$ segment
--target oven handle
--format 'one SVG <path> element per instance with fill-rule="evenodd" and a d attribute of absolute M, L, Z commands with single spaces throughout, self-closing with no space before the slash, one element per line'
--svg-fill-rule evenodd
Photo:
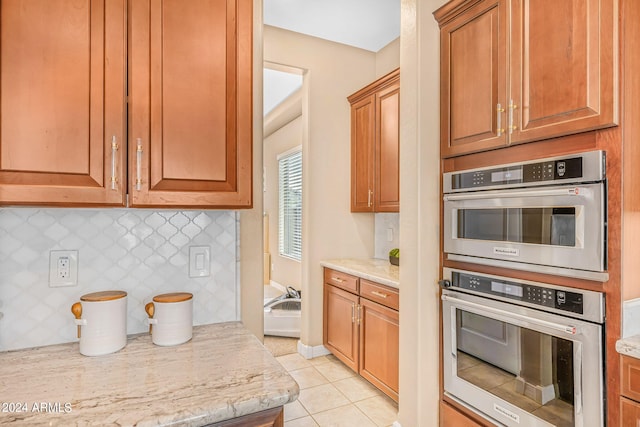
<path fill-rule="evenodd" d="M 443 197 L 444 201 L 461 201 L 466 200 L 489 199 L 517 198 L 526 197 L 555 196 L 587 196 L 592 192 L 588 189 L 583 187 L 570 187 L 572 188 L 550 189 L 529 190 L 519 191 L 499 191 L 481 192 L 458 194 L 448 194 Z"/>
<path fill-rule="evenodd" d="M 491 307 L 485 305 L 467 301 L 454 297 L 446 295 L 442 295 L 442 301 L 449 301 L 459 305 L 465 306 L 478 309 L 482 311 L 504 316 L 510 318 L 517 319 L 526 322 L 533 323 L 566 333 L 573 335 L 577 335 L 578 331 L 576 327 L 571 325 L 565 325 L 547 321 L 540 319 L 535 319 L 516 313 Z"/>

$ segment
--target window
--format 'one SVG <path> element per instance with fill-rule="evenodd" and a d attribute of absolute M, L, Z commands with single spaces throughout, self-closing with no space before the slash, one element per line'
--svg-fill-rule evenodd
<path fill-rule="evenodd" d="M 302 245 L 302 153 L 300 147 L 296 149 L 286 152 L 278 156 L 279 182 L 279 250 L 280 255 L 300 261 L 301 259 Z"/>

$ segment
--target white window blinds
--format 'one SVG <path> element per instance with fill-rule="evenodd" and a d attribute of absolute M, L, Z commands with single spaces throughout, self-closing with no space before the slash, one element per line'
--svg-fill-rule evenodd
<path fill-rule="evenodd" d="M 300 149 L 296 149 L 278 156 L 279 170 L 279 251 L 280 255 L 300 261 L 302 250 L 302 153 Z"/>

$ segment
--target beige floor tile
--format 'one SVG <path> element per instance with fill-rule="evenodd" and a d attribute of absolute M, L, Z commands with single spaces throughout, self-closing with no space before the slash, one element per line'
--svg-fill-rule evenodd
<path fill-rule="evenodd" d="M 311 415 L 320 412 L 332 409 L 349 404 L 351 402 L 336 388 L 331 383 L 301 390 L 298 400 Z"/>
<path fill-rule="evenodd" d="M 305 408 L 301 404 L 297 399 L 296 401 L 289 403 L 284 406 L 284 418 L 285 422 L 288 421 L 304 417 L 309 415 Z"/>
<path fill-rule="evenodd" d="M 331 362 L 314 366 L 317 370 L 331 382 L 337 381 L 343 379 L 355 376 L 357 374 L 341 362 L 337 360 Z"/>
<path fill-rule="evenodd" d="M 376 427 L 376 425 L 365 415 L 357 408 L 353 405 L 349 405 L 318 413 L 313 416 L 320 427 Z"/>
<path fill-rule="evenodd" d="M 332 355 L 324 355 L 326 356 L 321 356 L 310 359 L 309 360 L 310 363 L 315 366 L 316 365 L 327 363 L 334 360 L 338 360 Z"/>
<path fill-rule="evenodd" d="M 355 402 L 380 395 L 380 392 L 366 380 L 358 376 L 352 377 L 333 382 L 332 384 L 346 396 L 351 402 Z"/>
<path fill-rule="evenodd" d="M 314 367 L 310 367 L 288 372 L 295 379 L 299 386 L 301 390 L 312 387 L 328 383 L 328 380 Z"/>
<path fill-rule="evenodd" d="M 318 427 L 318 425 L 313 419 L 311 416 L 305 416 L 307 417 L 300 418 L 293 420 L 289 421 L 285 421 L 285 427 Z"/>
<path fill-rule="evenodd" d="M 284 368 L 288 371 L 292 371 L 310 367 L 312 366 L 310 362 L 297 352 L 292 354 L 285 355 L 276 358 Z"/>
<path fill-rule="evenodd" d="M 393 423 L 397 418 L 397 405 L 389 398 L 385 396 L 378 396 L 359 401 L 354 404 L 364 413 L 379 427 L 385 427 Z"/>

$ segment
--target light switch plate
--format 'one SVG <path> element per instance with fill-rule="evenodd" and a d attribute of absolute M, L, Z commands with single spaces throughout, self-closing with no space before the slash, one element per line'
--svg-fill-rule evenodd
<path fill-rule="evenodd" d="M 189 249 L 189 277 L 208 277 L 210 274 L 210 246 L 191 246 Z"/>
<path fill-rule="evenodd" d="M 78 282 L 78 250 L 56 250 L 50 252 L 49 287 L 58 287 L 77 286 Z"/>

